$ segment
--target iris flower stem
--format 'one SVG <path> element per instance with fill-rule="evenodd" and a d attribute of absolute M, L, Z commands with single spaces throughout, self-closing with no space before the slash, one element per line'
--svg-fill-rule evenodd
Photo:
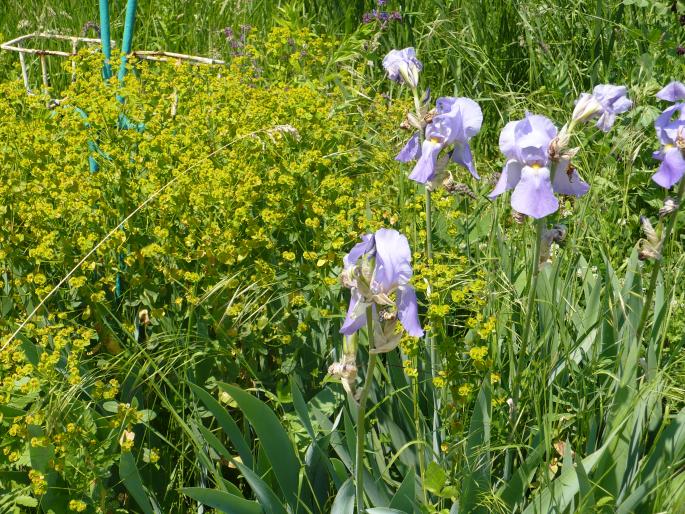
<path fill-rule="evenodd" d="M 545 225 L 545 218 L 536 220 L 536 238 L 533 258 L 528 276 L 527 283 L 528 294 L 523 333 L 517 359 L 513 387 L 511 414 L 512 431 L 510 437 L 510 442 L 513 442 L 514 430 L 518 413 L 518 403 L 520 394 L 521 380 L 521 374 L 526 356 L 528 343 L 532 324 L 533 313 L 535 306 L 537 284 L 539 273 L 539 265 L 542 235 Z M 511 469 L 513 461 L 513 456 L 510 449 L 508 450 L 505 462 L 504 478 L 507 480 L 511 477 Z"/>
<path fill-rule="evenodd" d="M 530 271 L 527 282 L 528 292 L 525 322 L 517 361 L 516 374 L 513 393 L 514 408 L 516 408 L 518 397 L 520 393 L 520 377 L 522 369 L 522 365 L 526 355 L 532 323 L 533 314 L 535 303 L 538 277 L 539 275 L 539 265 L 542 235 L 545 224 L 545 218 L 541 218 L 536 221 L 536 239 L 534 249 L 534 253 Z"/>
<path fill-rule="evenodd" d="M 433 256 L 432 239 L 432 201 L 430 188 L 426 187 L 425 192 L 425 213 L 426 235 L 425 245 L 426 253 L 426 258 L 429 264 L 432 260 Z M 440 445 L 439 430 L 440 423 L 439 414 L 440 403 L 436 391 L 433 391 L 433 408 L 432 435 L 433 449 L 435 454 L 439 454 Z M 425 337 L 426 345 L 429 350 L 431 379 L 433 384 L 438 372 L 438 367 L 437 363 L 438 357 L 434 338 L 427 332 Z M 418 89 L 414 88 L 412 91 L 416 115 L 419 120 L 423 119 Z M 419 135 L 419 144 L 423 143 L 424 135 L 420 130 Z M 430 283 L 427 288 L 430 295 Z"/>
<path fill-rule="evenodd" d="M 356 464 L 355 468 L 356 476 L 356 491 L 357 513 L 360 514 L 364 511 L 364 487 L 363 482 L 364 460 L 365 430 L 366 403 L 373 379 L 374 372 L 377 360 L 377 354 L 372 352 L 374 347 L 373 316 L 373 312 L 372 307 L 367 307 L 366 312 L 369 349 L 369 357 L 364 385 L 360 395 L 358 408 L 357 425 L 357 439 Z"/>
<path fill-rule="evenodd" d="M 636 332 L 636 339 L 638 344 L 641 342 L 646 325 L 646 323 L 655 291 L 659 272 L 661 268 L 661 259 L 657 259 L 654 263 L 650 280 L 642 310 L 640 320 Z M 666 224 L 662 239 L 661 250 L 662 251 L 670 236 L 675 226 L 680 204 L 683 199 L 683 194 L 685 190 L 685 179 L 681 179 L 677 194 L 677 200 L 678 208 L 670 216 Z"/>

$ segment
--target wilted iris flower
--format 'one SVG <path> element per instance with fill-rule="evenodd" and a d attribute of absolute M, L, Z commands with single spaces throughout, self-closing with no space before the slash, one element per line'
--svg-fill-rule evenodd
<path fill-rule="evenodd" d="M 476 172 L 469 144 L 470 139 L 480 131 L 483 117 L 479 105 L 473 100 L 465 98 L 442 97 L 436 101 L 436 114 L 425 130 L 425 140 L 418 151 L 418 134 L 413 137 L 398 156 L 398 160 L 402 157 L 416 156 L 418 160 L 409 178 L 417 182 L 425 184 L 433 181 L 438 171 L 438 156 L 445 149 L 452 148 L 450 159 L 467 168 L 476 179 L 480 178 Z"/>
<path fill-rule="evenodd" d="M 665 188 L 669 188 L 680 181 L 685 173 L 685 103 L 677 103 L 666 109 L 656 120 L 655 127 L 659 140 L 662 145 L 661 149 L 652 155 L 661 162 L 659 168 L 652 178 L 657 184 Z M 659 98 L 666 99 L 677 98 L 679 94 L 673 89 L 669 92 L 663 92 L 674 84 L 670 84 L 659 92 L 664 94 Z"/>
<path fill-rule="evenodd" d="M 372 234 L 364 235 L 359 243 L 344 257 L 344 269 L 341 277 L 343 285 L 351 289 L 351 299 L 346 318 L 340 331 L 343 335 L 351 335 L 367 323 L 366 308 L 371 306 L 374 313 L 375 352 L 388 352 L 399 344 L 400 335 L 396 325 L 398 319 L 409 335 L 420 338 L 423 334 L 418 317 L 418 306 L 415 291 L 409 283 L 412 273 L 410 248 L 406 237 L 392 229 L 381 229 Z"/>
<path fill-rule="evenodd" d="M 418 83 L 419 73 L 422 69 L 422 64 L 417 58 L 414 48 L 410 47 L 402 50 L 391 50 L 383 59 L 383 66 L 387 73 L 389 78 L 394 81 L 400 83 L 404 83 L 412 89 L 416 89 Z"/>
<path fill-rule="evenodd" d="M 624 86 L 617 86 L 609 84 L 595 86 L 592 94 L 582 93 L 576 103 L 572 118 L 572 123 L 583 123 L 593 119 L 598 118 L 596 125 L 601 131 L 608 132 L 615 122 L 616 115 L 628 111 L 632 106 L 632 101 L 627 98 L 627 88 Z"/>
<path fill-rule="evenodd" d="M 569 166 L 569 160 L 564 158 L 554 161 L 550 160 L 549 150 L 550 144 L 557 135 L 557 129 L 549 119 L 543 116 L 526 113 L 525 119 L 509 122 L 501 132 L 499 144 L 501 151 L 508 159 L 503 169 L 502 174 L 494 190 L 488 196 L 494 198 L 506 191 L 513 189 L 511 200 L 512 209 L 537 219 L 544 217 L 558 210 L 559 204 L 553 193 L 568 195 L 583 196 L 589 189 L 589 185 L 581 180 L 576 170 Z"/>

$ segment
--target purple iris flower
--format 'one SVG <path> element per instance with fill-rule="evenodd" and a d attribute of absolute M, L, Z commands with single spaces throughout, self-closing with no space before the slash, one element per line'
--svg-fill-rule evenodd
<path fill-rule="evenodd" d="M 423 333 L 418 317 L 418 305 L 415 291 L 409 283 L 413 272 L 411 265 L 411 251 L 406 237 L 394 229 L 380 229 L 373 234 L 364 235 L 361 241 L 344 257 L 344 268 L 342 276 L 343 284 L 351 289 L 351 299 L 347 315 L 340 332 L 346 335 L 351 335 L 366 324 L 366 308 L 372 305 L 374 314 L 378 319 L 376 325 L 393 324 L 398 319 L 408 334 L 415 337 L 421 337 Z"/>
<path fill-rule="evenodd" d="M 657 98 L 663 100 L 675 103 L 681 100 L 685 99 L 685 85 L 677 81 L 673 81 L 659 91 L 656 95 Z"/>
<path fill-rule="evenodd" d="M 557 162 L 551 161 L 549 154 L 550 142 L 557 136 L 557 129 L 549 119 L 543 116 L 526 113 L 525 119 L 509 122 L 501 132 L 499 144 L 501 151 L 508 159 L 503 169 L 502 174 L 495 188 L 488 196 L 492 199 L 506 191 L 513 189 L 511 200 L 512 209 L 537 219 L 551 214 L 558 210 L 559 204 L 554 193 L 577 196 L 583 196 L 589 189 L 589 185 L 581 180 L 576 170 L 569 166 L 569 159 L 561 159 Z M 554 165 L 554 173 L 552 177 L 551 165 Z"/>
<path fill-rule="evenodd" d="M 387 73 L 389 78 L 395 82 L 407 84 L 410 88 L 415 89 L 418 84 L 419 73 L 422 69 L 422 63 L 417 59 L 415 51 L 413 47 L 409 47 L 402 50 L 392 49 L 384 58 L 382 64 Z"/>
<path fill-rule="evenodd" d="M 685 103 L 677 103 L 666 109 L 655 121 L 655 127 L 659 140 L 662 145 L 661 149 L 653 154 L 653 157 L 661 161 L 659 168 L 652 178 L 658 185 L 668 189 L 681 180 L 685 172 L 685 158 L 683 154 L 685 150 Z M 677 95 L 668 97 L 675 98 Z"/>
<path fill-rule="evenodd" d="M 480 130 L 483 118 L 481 109 L 475 101 L 467 98 L 441 97 L 436 102 L 436 114 L 430 124 L 425 129 L 425 139 L 420 150 L 407 151 L 416 155 L 418 160 L 409 178 L 417 182 L 425 184 L 431 182 L 435 177 L 437 170 L 437 162 L 438 156 L 443 149 L 453 146 L 451 159 L 466 168 L 476 179 L 480 178 L 475 169 L 469 142 Z M 412 139 L 399 155 L 407 150 Z"/>
<path fill-rule="evenodd" d="M 624 86 L 617 86 L 609 84 L 595 86 L 592 94 L 582 93 L 576 104 L 572 118 L 574 122 L 585 122 L 591 119 L 598 118 L 596 126 L 604 132 L 609 132 L 615 121 L 616 115 L 628 111 L 632 106 L 632 102 L 627 96 L 627 88 Z"/>

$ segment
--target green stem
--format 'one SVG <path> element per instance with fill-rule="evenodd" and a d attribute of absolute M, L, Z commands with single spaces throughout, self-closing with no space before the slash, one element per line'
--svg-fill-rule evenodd
<path fill-rule="evenodd" d="M 512 430 L 509 439 L 509 443 L 513 442 L 514 430 L 516 423 L 521 383 L 522 364 L 526 359 L 527 348 L 532 324 L 533 312 L 535 309 L 535 303 L 537 286 L 542 235 L 545 225 L 545 218 L 536 220 L 536 238 L 533 258 L 527 280 L 527 286 L 528 294 L 523 333 L 517 359 L 513 387 L 511 414 L 511 418 Z M 504 479 L 508 481 L 511 476 L 511 470 L 513 462 L 513 457 L 512 450 L 508 449 L 505 461 Z"/>
<path fill-rule="evenodd" d="M 661 268 L 661 259 L 655 261 L 653 267 L 647 292 L 643 305 L 640 319 L 636 333 L 637 343 L 641 342 L 646 325 L 647 317 L 651 308 L 652 301 L 656 288 L 659 272 Z M 678 204 L 678 208 L 675 212 L 671 213 L 665 226 L 661 246 L 661 253 L 674 228 L 680 204 L 683 198 L 683 193 L 685 190 L 685 179 L 680 181 L 676 199 Z"/>
<path fill-rule="evenodd" d="M 366 403 L 373 379 L 373 375 L 377 360 L 377 354 L 371 353 L 374 347 L 373 322 L 373 312 L 371 307 L 367 307 L 366 313 L 367 317 L 367 327 L 369 347 L 369 357 L 365 381 L 359 400 L 357 424 L 357 440 L 356 463 L 355 469 L 356 475 L 356 492 L 357 514 L 361 514 L 364 510 L 364 504 L 363 465 L 364 457 L 365 429 Z"/>
<path fill-rule="evenodd" d="M 433 257 L 432 238 L 432 203 L 431 192 L 426 186 L 425 193 L 425 215 L 426 237 L 425 244 L 426 258 L 429 265 Z M 440 446 L 439 428 L 440 424 L 439 414 L 440 404 L 436 391 L 433 389 L 433 409 L 432 434 L 433 449 L 436 455 L 439 454 Z M 434 381 L 438 372 L 438 361 L 437 350 L 434 338 L 427 333 L 425 337 L 426 345 L 429 351 L 431 379 Z M 412 90 L 416 116 L 420 120 L 423 118 L 421 110 L 421 103 L 417 89 Z M 420 144 L 423 142 L 424 134 L 420 132 Z"/>

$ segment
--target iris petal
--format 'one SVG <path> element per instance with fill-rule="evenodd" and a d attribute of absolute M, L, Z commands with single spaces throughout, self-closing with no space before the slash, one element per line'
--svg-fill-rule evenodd
<path fill-rule="evenodd" d="M 519 162 L 512 159 L 512 160 L 507 161 L 502 171 L 501 175 L 495 188 L 488 196 L 489 198 L 493 199 L 506 191 L 514 188 L 518 183 L 521 177 L 522 166 Z"/>
<path fill-rule="evenodd" d="M 512 207 L 517 211 L 537 219 L 542 218 L 557 211 L 559 206 L 558 201 L 554 195 L 550 179 L 550 170 L 545 167 L 540 167 L 536 168 L 528 166 L 524 166 L 521 171 L 521 177 L 512 194 L 511 201 Z"/>
<path fill-rule="evenodd" d="M 685 173 L 685 159 L 678 148 L 672 148 L 672 149 L 665 151 L 661 164 L 657 172 L 652 175 L 652 179 L 660 186 L 668 189 L 680 181 Z"/>
<path fill-rule="evenodd" d="M 425 334 L 421 327 L 418 316 L 418 304 L 416 295 L 414 289 L 410 286 L 400 287 L 397 293 L 397 307 L 398 317 L 405 330 L 410 336 L 417 337 L 421 337 Z"/>

